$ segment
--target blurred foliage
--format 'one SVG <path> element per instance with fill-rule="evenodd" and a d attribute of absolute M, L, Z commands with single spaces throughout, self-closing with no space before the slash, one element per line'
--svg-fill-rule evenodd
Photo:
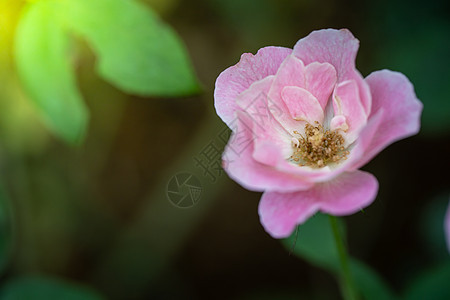
<path fill-rule="evenodd" d="M 445 201 L 439 201 L 431 205 L 424 215 L 422 225 L 428 241 L 426 245 L 433 250 L 436 246 L 441 250 L 444 248 L 440 261 L 446 262 L 438 265 L 430 270 L 420 273 L 414 281 L 409 283 L 403 299 L 450 299 L 450 288 L 448 284 L 450 281 L 450 262 L 445 243 L 443 228 L 443 223 L 445 212 L 447 202 L 447 197 L 442 197 Z M 288 238 L 282 241 L 287 250 L 291 249 L 298 256 L 319 267 L 324 268 L 334 273 L 339 274 L 340 270 L 340 263 L 332 231 L 326 215 L 317 214 L 302 225 L 298 226 L 297 231 Z M 356 287 L 365 300 L 388 299 L 398 299 L 380 276 L 365 264 L 351 257 L 350 263 L 350 267 Z M 344 225 L 340 223 L 341 231 L 344 232 Z"/>
<path fill-rule="evenodd" d="M 438 136 L 448 134 L 450 130 L 450 102 L 448 98 L 450 91 L 450 74 L 447 69 L 450 64 L 450 38 L 450 20 L 449 16 L 450 6 L 447 1 L 431 1 L 426 6 L 422 0 L 399 0 L 393 1 L 383 0 L 374 4 L 370 12 L 372 22 L 379 22 L 379 29 L 374 34 L 376 42 L 373 53 L 376 59 L 376 65 L 399 71 L 407 75 L 413 84 L 418 97 L 424 104 L 422 120 L 422 132 L 430 136 Z"/>
<path fill-rule="evenodd" d="M 350 264 L 350 268 L 352 272 L 357 288 L 361 293 L 363 299 L 370 300 L 374 300 L 381 299 L 390 300 L 399 299 L 394 294 L 383 278 L 367 265 L 355 259 L 351 259 Z"/>
<path fill-rule="evenodd" d="M 31 276 L 27 277 L 17 278 L 7 282 L 0 293 L 0 300 L 23 300 L 27 299 L 32 300 L 46 300 L 53 299 L 76 300 L 98 300 L 105 299 L 97 293 L 88 288 L 71 283 L 62 281 L 63 280 L 39 276 Z"/>
<path fill-rule="evenodd" d="M 0 133 L 2 146 L 15 153 L 19 153 L 25 151 L 29 153 L 35 153 L 40 151 L 47 141 L 47 136 L 45 128 L 38 123 L 39 117 L 36 113 L 35 108 L 30 102 L 23 92 L 22 88 L 15 75 L 15 67 L 13 59 L 13 42 L 15 37 L 16 27 L 18 21 L 25 1 L 0 0 L 0 78 L 2 81 L 2 89 L 0 89 Z"/>
<path fill-rule="evenodd" d="M 283 241 L 284 246 L 292 250 L 297 255 L 302 257 L 311 263 L 325 269 L 336 271 L 339 270 L 340 266 L 339 255 L 337 250 L 333 233 L 329 223 L 328 216 L 319 213 L 315 215 L 302 225 L 297 227 L 296 232 Z M 345 236 L 345 229 L 343 223 L 339 221 L 338 225 L 343 236 Z"/>
<path fill-rule="evenodd" d="M 406 34 L 393 37 L 393 40 L 389 40 L 379 53 L 379 62 L 383 65 L 389 66 L 391 69 L 400 71 L 407 75 L 414 85 L 416 93 L 424 105 L 422 120 L 422 131 L 428 135 L 442 135 L 450 132 L 450 101 L 447 99 L 450 94 L 450 72 L 447 71 L 450 64 L 450 40 L 448 37 L 450 33 L 450 22 L 438 22 L 425 25 L 419 29 L 412 30 Z"/>
<path fill-rule="evenodd" d="M 450 261 L 446 261 L 448 262 L 437 266 L 432 269 L 425 272 L 418 277 L 411 285 L 404 298 L 404 299 L 409 300 L 419 300 L 424 299 L 443 300 L 450 299 Z"/>
<path fill-rule="evenodd" d="M 199 85 L 194 75 L 191 65 L 181 42 L 171 28 L 161 22 L 157 16 L 148 8 L 134 1 L 114 0 L 64 0 L 63 17 L 69 27 L 76 33 L 86 39 L 98 56 L 98 70 L 100 75 L 107 80 L 126 92 L 143 95 L 162 96 L 185 96 L 199 91 Z M 100 16 L 99 11 L 103 12 Z"/>
<path fill-rule="evenodd" d="M 3 186 L 0 185 L 0 276 L 10 263 L 10 260 L 12 256 L 12 252 L 14 248 L 13 231 L 13 219 L 12 221 L 13 214 L 10 201 L 7 196 Z"/>
<path fill-rule="evenodd" d="M 319 267 L 324 268 L 340 276 L 341 268 L 340 261 L 334 237 L 328 216 L 318 213 L 298 227 L 295 233 L 283 241 L 283 245 L 288 249 L 293 248 L 294 254 Z M 353 258 L 350 258 L 350 268 L 356 288 L 366 300 L 389 299 L 396 299 L 393 293 L 379 275 L 361 262 Z M 345 229 L 343 223 L 339 221 L 339 227 L 343 237 L 345 234 Z"/>
<path fill-rule="evenodd" d="M 26 0 L 19 0 L 15 1 L 7 0 L 0 0 L 0 60 L 3 67 L 0 72 L 4 77 L 5 68 L 11 71 L 12 61 L 12 50 L 11 52 L 12 41 L 14 40 L 16 24 L 21 12 L 21 10 Z"/>
<path fill-rule="evenodd" d="M 211 299 L 211 295 L 220 299 L 275 299 L 282 298 L 324 299 L 337 298 L 339 288 L 328 273 L 337 274 L 337 255 L 327 219 L 317 216 L 301 227 L 294 251 L 298 259 L 287 254 L 294 244 L 294 236 L 285 242 L 285 247 L 265 233 L 258 220 L 257 205 L 260 195 L 245 190 L 222 175 L 217 183 L 212 184 L 192 159 L 225 128 L 213 111 L 214 80 L 221 71 L 237 62 L 242 52 L 252 52 L 266 45 L 293 46 L 298 39 L 319 28 L 349 28 L 361 42 L 356 65 L 365 75 L 383 67 L 405 73 L 411 80 L 419 97 L 424 103 L 423 130 L 420 135 L 395 144 L 384 151 L 366 167 L 380 181 L 380 191 L 376 201 L 361 214 L 349 217 L 349 251 L 374 269 L 353 258 L 351 269 L 362 294 L 368 299 L 393 299 L 391 288 L 408 299 L 448 297 L 448 253 L 443 242 L 442 219 L 448 193 L 449 172 L 443 171 L 450 162 L 448 94 L 449 1 L 391 0 L 374 1 L 208 0 L 92 0 L 0 0 L 0 177 L 9 197 L 0 199 L 0 294 L 29 299 L 42 292 L 45 299 L 71 297 L 100 298 L 95 292 L 70 282 L 91 286 L 110 299 Z M 179 171 L 188 171 L 200 177 L 204 190 L 198 206 L 189 210 L 177 210 L 166 199 L 166 184 Z M 86 135 L 81 147 L 67 147 L 50 136 L 35 109 L 38 102 L 71 115 L 52 115 L 53 129 L 70 143 Z M 173 26 L 185 42 L 205 89 L 204 95 L 180 99 L 164 99 L 198 91 L 198 83 L 185 49 L 177 36 L 166 24 Z M 76 100 L 46 103 L 53 96 Z M 51 278 L 26 275 L 36 274 L 51 274 Z M 166 45 L 152 41 L 157 35 Z"/>
<path fill-rule="evenodd" d="M 142 0 L 155 10 L 156 13 L 163 16 L 169 14 L 175 9 L 178 4 L 180 0 Z"/>
<path fill-rule="evenodd" d="M 88 119 L 88 112 L 76 84 L 75 76 L 67 56 L 68 42 L 68 37 L 60 20 L 55 4 L 50 1 L 44 0 L 29 5 L 25 10 L 17 30 L 16 47 L 15 52 L 18 72 L 25 89 L 31 98 L 38 106 L 47 125 L 56 133 L 70 143 L 78 143 L 83 137 L 85 133 Z"/>
<path fill-rule="evenodd" d="M 125 92 L 149 96 L 180 96 L 199 92 L 199 86 L 185 50 L 181 42 L 171 28 L 161 22 L 150 9 L 134 1 L 115 0 L 111 1 L 99 0 L 92 1 L 74 0 L 55 1 L 51 0 L 42 0 L 27 5 L 17 30 L 15 54 L 19 74 L 26 91 L 39 108 L 47 125 L 57 134 L 68 142 L 75 144 L 82 140 L 86 130 L 88 113 L 78 89 L 69 59 L 69 33 L 72 31 L 89 42 L 98 57 L 98 71 L 101 76 Z"/>

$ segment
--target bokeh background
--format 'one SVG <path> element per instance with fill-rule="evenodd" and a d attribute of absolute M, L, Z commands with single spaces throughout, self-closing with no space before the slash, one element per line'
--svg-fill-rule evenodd
<path fill-rule="evenodd" d="M 17 75 L 14 54 L 15 30 L 27 1 L 0 0 L 0 173 L 1 177 L 0 236 L 0 295 L 6 299 L 40 299 L 38 295 L 57 295 L 58 288 L 70 290 L 74 297 L 102 297 L 106 299 L 340 299 L 339 286 L 333 275 L 290 253 L 285 244 L 270 237 L 260 224 L 256 209 L 261 194 L 247 191 L 214 168 L 207 174 L 196 162 L 206 147 L 213 145 L 222 152 L 227 128 L 216 115 L 213 106 L 214 81 L 221 71 L 238 62 L 240 55 L 270 45 L 290 47 L 313 30 L 324 28 L 348 28 L 361 42 L 356 64 L 363 76 L 384 68 L 403 72 L 413 82 L 418 97 L 424 104 L 421 131 L 418 135 L 396 143 L 385 150 L 364 168 L 378 177 L 380 188 L 376 201 L 363 212 L 345 218 L 349 251 L 355 257 L 365 262 L 382 277 L 399 297 L 408 293 L 424 277 L 428 285 L 449 282 L 449 255 L 444 241 L 443 222 L 450 191 L 450 1 L 393 0 L 367 1 L 343 0 L 278 0 L 141 0 L 176 31 L 185 45 L 203 90 L 195 95 L 164 98 L 132 95 L 105 81 L 96 71 L 97 56 L 83 38 L 74 38 L 76 81 L 91 115 L 85 139 L 76 146 L 65 143 L 47 128 Z M 201 198 L 194 207 L 181 209 L 171 204 L 167 196 L 168 181 L 179 172 L 192 173 L 199 179 L 202 189 Z M 444 299 L 449 294 L 435 286 L 427 299 Z M 13 296 L 31 290 L 29 296 Z"/>

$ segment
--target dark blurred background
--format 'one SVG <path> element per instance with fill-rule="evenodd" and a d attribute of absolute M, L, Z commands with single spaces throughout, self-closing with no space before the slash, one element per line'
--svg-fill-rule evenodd
<path fill-rule="evenodd" d="M 226 127 L 215 114 L 213 103 L 214 82 L 221 71 L 239 61 L 240 55 L 270 45 L 290 47 L 313 30 L 324 28 L 348 28 L 361 41 L 356 66 L 364 76 L 383 68 L 399 71 L 407 75 L 414 85 L 418 97 L 424 104 L 421 132 L 417 136 L 395 143 L 363 168 L 378 177 L 380 188 L 376 201 L 363 212 L 344 218 L 347 225 L 349 253 L 369 264 L 401 295 L 422 272 L 449 260 L 444 239 L 443 220 L 450 193 L 450 94 L 450 5 L 448 1 L 388 0 L 375 1 L 335 0 L 278 0 L 148 0 L 142 2 L 152 8 L 177 31 L 187 48 L 204 91 L 197 96 L 168 99 L 137 97 L 120 91 L 95 74 L 96 56 L 81 39 L 77 44 L 79 54 L 75 63 L 78 83 L 91 114 L 87 138 L 79 147 L 70 147 L 49 133 L 19 84 L 12 59 L 14 29 L 25 1 L 2 1 L 0 11 L 0 79 L 0 168 L 2 182 L 9 199 L 2 213 L 2 284 L 18 276 L 41 274 L 88 286 L 109 299 L 340 299 L 339 287 L 333 276 L 290 254 L 281 242 L 272 238 L 262 229 L 256 209 L 261 194 L 247 191 L 216 169 L 208 173 L 195 161 L 210 144 L 222 152 Z M 201 183 L 202 196 L 195 206 L 183 209 L 175 207 L 166 196 L 170 180 L 178 173 L 193 173 Z"/>

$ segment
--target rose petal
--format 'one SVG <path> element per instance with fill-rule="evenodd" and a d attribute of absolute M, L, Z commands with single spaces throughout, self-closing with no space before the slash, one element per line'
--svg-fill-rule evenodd
<path fill-rule="evenodd" d="M 305 65 L 315 62 L 324 63 L 329 63 L 336 68 L 338 80 L 340 82 L 345 80 L 352 79 L 355 65 L 354 63 L 359 46 L 359 42 L 352 34 L 349 30 L 345 29 L 338 30 L 332 29 L 325 29 L 311 32 L 308 36 L 299 40 L 294 47 L 293 54 L 302 60 Z"/>
<path fill-rule="evenodd" d="M 285 174 L 289 174 L 293 177 L 299 178 L 303 181 L 313 183 L 331 179 L 339 174 L 337 173 L 346 171 L 344 170 L 331 170 L 328 166 L 319 169 L 295 165 L 287 160 L 292 153 L 292 149 L 289 153 L 290 149 L 276 142 L 267 141 L 256 139 L 254 145 L 255 147 L 253 156 L 255 160 L 263 164 L 266 164 L 274 168 L 275 171 Z M 279 189 L 274 189 L 268 188 L 267 191 L 272 191 L 287 192 L 287 190 Z M 287 144 L 291 146 L 292 141 L 288 141 Z M 297 189 L 290 189 L 290 191 L 294 191 Z M 296 190 L 305 190 L 303 188 Z"/>
<path fill-rule="evenodd" d="M 308 91 L 302 88 L 295 86 L 287 86 L 282 89 L 282 98 L 286 105 L 292 118 L 298 120 L 305 121 L 312 124 L 316 121 L 322 123 L 324 117 L 324 113 L 322 108 L 320 104 L 316 98 Z"/>
<path fill-rule="evenodd" d="M 290 155 L 292 155 L 292 145 L 293 141 L 286 135 L 282 138 L 276 135 L 267 140 L 256 138 L 254 142 L 254 151 L 253 158 L 263 164 L 268 164 L 278 171 L 293 176 L 298 177 L 307 182 L 321 183 L 332 180 L 347 171 L 353 171 L 359 168 L 362 156 L 379 125 L 383 111 L 380 111 L 363 130 L 364 134 L 363 138 L 358 139 L 347 157 L 347 159 L 332 167 L 328 166 L 321 168 L 313 168 L 306 166 L 300 166 L 288 161 Z M 264 153 L 269 152 L 273 154 L 259 154 L 260 151 Z M 280 188 L 275 191 L 284 192 Z M 276 148 L 276 151 L 271 148 Z"/>
<path fill-rule="evenodd" d="M 357 169 L 364 165 L 366 162 L 364 155 L 371 143 L 374 136 L 377 132 L 383 118 L 384 111 L 381 108 L 376 114 L 369 119 L 367 125 L 362 129 L 356 142 L 354 146 L 351 150 L 351 158 L 345 162 L 348 162 L 347 171 L 352 171 Z"/>
<path fill-rule="evenodd" d="M 271 165 L 276 161 L 288 159 L 292 152 L 291 141 L 292 137 L 280 124 L 273 116 L 270 111 L 271 109 L 267 94 L 273 82 L 274 75 L 265 78 L 252 84 L 249 89 L 240 94 L 237 98 L 237 102 L 241 109 L 247 113 L 247 119 L 251 119 L 247 127 L 252 129 L 254 147 L 256 154 L 254 152 L 253 157 L 262 164 Z M 269 144 L 272 148 L 268 149 L 264 147 L 258 151 L 260 144 Z"/>
<path fill-rule="evenodd" d="M 281 143 L 281 140 L 290 141 L 291 136 L 272 115 L 271 111 L 273 107 L 269 105 L 271 104 L 267 94 L 274 80 L 274 76 L 272 75 L 253 83 L 249 88 L 238 96 L 236 102 L 242 110 L 246 112 L 248 116 L 252 119 L 253 134 L 260 139 L 267 139 L 273 142 Z"/>
<path fill-rule="evenodd" d="M 253 129 L 255 125 L 250 117 L 245 112 L 237 111 L 237 120 L 236 129 L 233 133 L 223 154 L 223 162 L 225 170 L 231 178 L 243 186 L 247 189 L 255 191 L 274 190 L 284 190 L 288 191 L 306 189 L 312 186 L 312 183 L 303 180 L 302 178 L 278 171 L 272 167 L 256 161 L 253 157 L 254 147 L 254 143 L 257 138 Z"/>
<path fill-rule="evenodd" d="M 323 63 L 313 62 L 306 66 L 305 70 L 306 88 L 310 93 L 314 95 L 319 102 L 323 110 L 324 110 L 332 93 L 337 80 L 336 70 L 331 64 L 327 63 Z"/>
<path fill-rule="evenodd" d="M 219 75 L 216 81 L 214 95 L 216 112 L 228 126 L 235 118 L 234 113 L 237 108 L 235 100 L 238 95 L 249 87 L 254 82 L 262 79 L 270 75 L 274 75 L 283 61 L 293 50 L 281 47 L 266 47 L 259 50 L 255 55 L 248 53 L 243 54 L 238 64 L 228 68 Z"/>
<path fill-rule="evenodd" d="M 293 55 L 289 55 L 283 62 L 278 70 L 272 87 L 271 92 L 276 92 L 280 96 L 282 89 L 286 86 L 292 86 L 305 87 L 305 70 L 304 63 L 299 59 Z"/>
<path fill-rule="evenodd" d="M 268 96 L 267 94 L 273 82 L 274 76 L 272 75 L 261 80 L 254 82 L 248 89 L 243 92 L 236 98 L 236 102 L 241 110 L 246 112 L 253 120 L 259 127 L 269 129 L 270 131 L 271 127 L 269 122 L 268 101 Z"/>
<path fill-rule="evenodd" d="M 372 73 L 365 79 L 370 86 L 373 102 L 371 115 L 369 119 L 381 109 L 383 110 L 383 117 L 380 125 L 364 155 L 364 160 L 360 163 L 364 164 L 372 159 L 378 153 L 390 144 L 396 141 L 415 134 L 420 130 L 420 117 L 423 106 L 416 96 L 412 84 L 403 74 L 387 70 L 383 70 Z"/>
<path fill-rule="evenodd" d="M 260 201 L 258 210 L 259 210 L 260 221 L 267 232 L 274 238 L 284 238 L 289 236 L 297 225 L 305 222 L 310 217 L 316 213 L 319 209 L 319 204 L 312 195 L 311 190 L 303 192 L 284 193 L 274 192 L 265 192 Z"/>
<path fill-rule="evenodd" d="M 304 38 L 298 41 L 293 50 L 293 55 L 301 59 L 306 66 L 315 62 L 332 64 L 337 71 L 337 82 L 341 82 L 347 80 L 355 80 L 359 88 L 360 98 L 366 114 L 369 114 L 371 107 L 370 90 L 359 73 L 355 68 L 355 59 L 359 46 L 359 42 L 348 29 L 343 29 L 339 30 L 331 29 L 314 31 Z"/>
<path fill-rule="evenodd" d="M 346 121 L 346 118 L 342 115 L 337 115 L 331 119 L 330 125 L 330 129 L 333 130 L 338 130 L 347 131 L 348 129 L 348 125 Z"/>
<path fill-rule="evenodd" d="M 357 138 L 358 134 L 362 127 L 366 124 L 367 118 L 363 107 L 360 101 L 358 86 L 354 80 L 349 80 L 341 83 L 336 86 L 333 96 L 333 104 L 334 112 L 337 117 L 341 115 L 345 117 L 345 122 L 348 127 L 346 134 L 346 143 L 350 144 Z"/>
<path fill-rule="evenodd" d="M 261 140 L 257 145 L 253 153 L 253 158 L 257 161 L 263 164 L 270 166 L 276 166 L 279 160 L 279 159 L 283 159 L 283 151 L 280 145 L 275 145 L 273 141 L 267 140 Z"/>
<path fill-rule="evenodd" d="M 369 173 L 361 171 L 353 171 L 344 173 L 332 181 L 321 184 L 321 211 L 330 214 L 339 216 L 352 214 L 357 212 L 371 204 L 375 199 L 378 189 L 378 183 L 375 177 Z"/>
<path fill-rule="evenodd" d="M 277 140 L 273 138 L 273 147 L 278 147 L 278 152 L 283 153 L 284 156 L 280 155 L 277 156 L 278 160 L 271 159 L 272 166 L 283 173 L 287 173 L 303 178 L 303 180 L 317 183 L 321 183 L 332 180 L 342 174 L 342 173 L 355 170 L 362 166 L 362 161 L 364 164 L 364 153 L 369 146 L 374 135 L 377 131 L 383 116 L 383 111 L 381 108 L 368 122 L 366 126 L 362 129 L 358 138 L 354 144 L 350 148 L 350 153 L 344 161 L 342 161 L 337 165 L 330 168 L 330 166 L 326 166 L 322 168 L 312 168 L 305 166 L 298 166 L 286 160 L 293 153 L 286 155 L 289 147 L 292 147 L 292 140 L 289 140 L 289 136 L 285 135 L 282 139 Z M 268 147 L 268 146 L 260 142 L 260 139 L 255 139 L 255 152 L 260 151 L 259 147 Z M 254 158 L 264 164 L 264 161 L 259 160 L 260 155 L 258 154 L 253 156 Z M 283 142 L 286 145 L 282 146 Z"/>
<path fill-rule="evenodd" d="M 340 162 L 337 166 L 326 166 L 322 168 L 312 168 L 305 166 L 298 166 L 287 160 L 292 153 L 288 151 L 291 146 L 292 142 L 287 134 L 282 138 L 276 135 L 271 139 L 269 143 L 263 143 L 259 138 L 255 140 L 254 156 L 255 160 L 265 164 L 268 160 L 259 159 L 262 157 L 259 151 L 270 151 L 263 148 L 270 147 L 277 147 L 279 155 L 270 158 L 270 165 L 280 172 L 301 178 L 302 180 L 317 183 L 321 183 L 333 180 L 345 172 L 354 171 L 361 167 L 365 162 L 363 155 L 370 145 L 373 137 L 377 131 L 381 123 L 383 116 L 383 111 L 381 108 L 368 122 L 366 126 L 361 131 L 359 137 L 356 141 L 350 148 L 350 153 L 345 160 Z M 279 189 L 276 191 L 284 191 Z"/>
<path fill-rule="evenodd" d="M 298 224 L 302 224 L 312 215 L 319 210 L 334 215 L 345 215 L 352 214 L 371 204 L 375 198 L 378 188 L 378 183 L 374 176 L 368 173 L 359 171 L 349 173 L 345 173 L 332 181 L 316 185 L 308 190 L 289 193 L 269 192 L 265 192 L 262 197 L 259 206 L 259 213 L 262 225 L 269 234 L 275 238 L 281 238 L 288 237 Z"/>
<path fill-rule="evenodd" d="M 282 98 L 282 92 L 284 87 L 289 86 L 305 87 L 305 68 L 303 62 L 294 56 L 290 55 L 283 62 L 275 76 L 274 81 L 268 95 L 273 107 L 277 109 L 272 110 L 274 116 L 283 126 L 287 131 L 291 132 L 298 129 L 299 123 L 292 118 L 289 112 L 289 110 Z"/>

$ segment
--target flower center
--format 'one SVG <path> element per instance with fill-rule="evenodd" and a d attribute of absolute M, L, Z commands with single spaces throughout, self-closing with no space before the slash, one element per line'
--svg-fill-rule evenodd
<path fill-rule="evenodd" d="M 314 126 L 310 124 L 305 124 L 305 133 L 303 137 L 301 134 L 299 139 L 293 139 L 293 145 L 294 151 L 290 159 L 292 161 L 300 166 L 309 166 L 315 168 L 320 168 L 332 163 L 336 163 L 347 158 L 348 153 L 350 152 L 345 149 L 344 144 L 345 141 L 342 135 L 335 130 L 331 131 L 329 129 L 325 130 L 317 121 Z M 299 134 L 295 130 L 294 133 Z"/>

